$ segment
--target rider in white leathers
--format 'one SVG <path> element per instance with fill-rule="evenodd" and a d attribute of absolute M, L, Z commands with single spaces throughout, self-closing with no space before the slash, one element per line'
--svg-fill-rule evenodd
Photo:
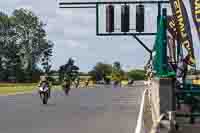
<path fill-rule="evenodd" d="M 50 98 L 51 94 L 51 89 L 50 84 L 47 78 L 47 76 L 43 76 L 43 78 L 42 76 L 38 86 L 39 87 L 43 86 L 44 87 L 48 87 L 48 95 Z"/>

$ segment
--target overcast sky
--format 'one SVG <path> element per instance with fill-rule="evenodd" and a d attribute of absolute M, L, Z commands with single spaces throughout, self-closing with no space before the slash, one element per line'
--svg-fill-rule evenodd
<path fill-rule="evenodd" d="M 0 10 L 6 13 L 10 14 L 14 9 L 19 8 L 26 8 L 32 10 L 35 14 L 39 16 L 41 20 L 47 24 L 46 28 L 49 40 L 51 40 L 55 43 L 54 50 L 54 54 L 52 58 L 53 69 L 58 69 L 59 66 L 65 63 L 69 57 L 74 57 L 77 59 L 77 63 L 80 67 L 81 71 L 87 71 L 91 70 L 95 63 L 101 61 L 107 63 L 112 63 L 115 61 L 120 61 L 125 69 L 136 68 L 142 68 L 148 59 L 149 55 L 140 44 L 131 37 L 96 37 L 96 31 L 95 9 L 59 9 L 56 0 L 0 0 Z M 150 7 L 146 9 L 148 13 L 146 15 L 146 23 L 151 30 L 155 30 L 155 19 L 153 19 L 156 15 L 155 7 Z M 149 37 L 142 37 L 144 41 L 151 49 L 155 38 Z M 103 8 L 100 13 L 101 22 L 101 27 L 103 27 L 104 17 L 103 12 Z M 119 23 L 117 23 L 116 27 L 120 27 Z M 79 1 L 77 0 L 70 0 L 73 1 Z M 93 0 L 86 0 L 89 1 L 95 1 Z M 131 24 L 134 25 L 134 22 Z M 148 31 L 149 29 L 146 27 Z"/>

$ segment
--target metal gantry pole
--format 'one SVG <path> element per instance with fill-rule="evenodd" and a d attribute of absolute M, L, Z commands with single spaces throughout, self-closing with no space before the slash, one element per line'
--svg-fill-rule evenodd
<path fill-rule="evenodd" d="M 59 5 L 62 6 L 66 6 L 77 5 L 75 6 L 80 5 L 91 5 L 102 4 L 106 5 L 104 4 L 140 4 L 138 3 L 143 4 L 167 4 L 170 2 L 168 1 L 111 1 L 107 2 L 60 2 Z"/>
<path fill-rule="evenodd" d="M 158 6 L 157 26 L 157 30 L 158 30 L 158 26 L 160 21 L 161 15 L 162 4 L 169 4 L 169 0 L 161 1 L 151 1 L 153 0 L 146 1 L 142 0 L 144 1 L 119 1 L 99 2 L 101 1 L 95 2 L 59 2 L 59 7 L 62 8 L 75 8 L 73 9 L 80 8 L 95 8 L 96 10 L 96 35 L 99 36 L 131 36 L 135 38 L 150 54 L 151 56 L 152 54 L 152 50 L 151 50 L 137 37 L 138 35 L 149 36 L 155 35 L 158 33 L 146 33 L 148 32 L 140 33 L 107 33 L 100 33 L 99 30 L 99 7 L 100 5 L 113 4 L 153 4 Z"/>
<path fill-rule="evenodd" d="M 158 3 L 158 10 L 157 23 L 157 31 L 158 33 L 158 28 L 161 16 L 161 5 L 162 4 Z"/>
<path fill-rule="evenodd" d="M 96 4 L 96 35 L 99 35 L 99 6 L 100 5 Z"/>

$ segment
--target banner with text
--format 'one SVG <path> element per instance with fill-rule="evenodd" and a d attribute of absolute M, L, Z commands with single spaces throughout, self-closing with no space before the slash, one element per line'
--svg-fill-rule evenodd
<path fill-rule="evenodd" d="M 190 0 L 190 5 L 191 7 L 193 20 L 195 24 L 198 34 L 200 40 L 200 0 Z"/>
<path fill-rule="evenodd" d="M 188 64 L 193 65 L 195 65 L 195 59 L 194 55 L 193 42 L 192 38 L 191 29 L 189 21 L 188 16 L 186 9 L 182 0 L 170 0 L 170 3 L 172 8 L 172 12 L 174 16 L 175 25 L 177 30 L 177 37 L 180 43 L 185 47 L 188 52 L 187 58 L 188 60 Z"/>

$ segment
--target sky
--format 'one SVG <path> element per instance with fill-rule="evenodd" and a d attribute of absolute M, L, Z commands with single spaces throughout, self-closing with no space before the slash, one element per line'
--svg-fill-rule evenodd
<path fill-rule="evenodd" d="M 127 70 L 137 68 L 143 68 L 145 64 L 149 58 L 148 52 L 135 40 L 131 36 L 123 37 L 116 36 L 112 37 L 102 37 L 96 36 L 96 16 L 95 9 L 59 9 L 57 0 L 0 0 L 0 10 L 10 15 L 14 9 L 20 8 L 24 8 L 29 9 L 35 13 L 43 22 L 47 24 L 45 28 L 48 35 L 48 39 L 53 41 L 55 44 L 53 51 L 52 64 L 52 69 L 58 69 L 60 65 L 64 65 L 70 56 L 76 58 L 76 63 L 80 68 L 80 70 L 86 72 L 91 70 L 97 62 L 102 62 L 111 64 L 115 61 L 120 61 L 124 69 Z M 156 20 L 155 18 L 157 14 L 155 7 L 148 6 L 146 10 L 145 25 L 145 31 L 156 31 Z M 100 10 L 100 31 L 104 31 L 105 27 L 105 18 L 104 9 L 103 6 Z M 152 49 L 155 39 L 154 37 L 140 37 L 147 45 L 149 47 Z M 73 2 L 96 1 L 94 0 L 70 0 Z M 131 27 L 134 28 L 134 14 L 131 18 Z M 119 28 L 121 23 L 117 22 L 115 27 Z M 116 21 L 120 20 L 119 15 L 116 15 Z M 195 39 L 194 42 L 198 42 L 199 40 Z M 116 8 L 117 14 L 121 14 L 117 10 Z M 194 24 L 192 23 L 192 28 L 194 29 Z M 133 11 L 132 14 L 136 11 L 132 8 Z M 194 30 L 193 34 L 197 34 Z M 195 53 L 200 53 L 196 48 L 197 52 Z"/>

